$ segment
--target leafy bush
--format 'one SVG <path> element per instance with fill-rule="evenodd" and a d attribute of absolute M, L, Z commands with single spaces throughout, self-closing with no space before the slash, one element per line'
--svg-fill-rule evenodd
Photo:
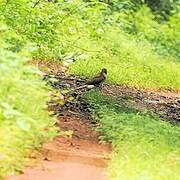
<path fill-rule="evenodd" d="M 169 0 L 103 0 L 103 2 L 108 3 L 111 9 L 111 11 L 122 11 L 125 9 L 131 9 L 136 10 L 143 5 L 147 5 L 154 13 L 156 16 L 157 17 L 164 20 L 167 20 L 169 16 L 174 12 L 172 11 L 176 11 L 178 6 L 178 2 L 177 0 L 173 1 Z"/>
<path fill-rule="evenodd" d="M 90 44 L 102 42 L 101 38 L 104 32 L 107 34 L 110 33 L 107 25 L 115 24 L 128 33 L 135 34 L 140 39 L 148 39 L 153 45 L 157 52 L 164 55 L 171 55 L 178 59 L 179 59 L 179 55 L 178 40 L 179 32 L 177 23 L 179 22 L 179 14 L 175 11 L 169 21 L 162 23 L 157 22 L 157 18 L 151 11 L 151 10 L 140 1 L 123 0 L 121 1 L 110 1 L 110 6 L 104 3 L 98 1 L 91 1 L 85 2 L 81 0 L 68 1 L 60 0 L 56 3 L 45 1 L 27 1 L 25 0 L 9 1 L 1 0 L 0 13 L 1 17 L 5 20 L 7 24 L 15 30 L 23 39 L 27 39 L 32 42 L 37 44 L 38 49 L 34 56 L 34 58 L 63 60 L 65 56 L 72 54 L 76 57 L 83 53 L 90 52 L 94 52 L 88 47 L 84 47 L 84 42 Z M 117 11 L 110 9 L 113 8 L 118 8 Z"/>
<path fill-rule="evenodd" d="M 173 57 L 178 61 L 179 61 L 179 42 L 177 37 L 180 37 L 179 23 L 180 15 L 179 13 L 174 13 L 171 17 L 170 15 L 169 20 L 161 23 L 158 22 L 157 18 L 148 7 L 144 5 L 145 6 L 140 6 L 137 11 L 132 11 L 131 9 L 126 11 L 123 11 L 119 13 L 113 13 L 111 17 L 110 17 L 116 24 L 117 22 L 121 29 L 122 29 L 127 33 L 135 35 L 135 38 L 138 38 L 140 41 L 146 39 L 153 45 L 153 48 L 155 52 L 164 56 L 168 56 Z"/>
<path fill-rule="evenodd" d="M 145 0 L 145 4 L 146 2 L 148 6 L 157 14 L 161 15 L 164 19 L 168 19 L 169 15 L 171 15 L 173 10 L 176 10 L 176 6 L 178 6 L 178 1 L 176 0 L 173 1 L 169 0 Z"/>
<path fill-rule="evenodd" d="M 154 47 L 155 51 L 160 54 L 166 56 L 172 56 L 176 58 L 178 62 L 180 57 L 179 54 L 179 45 L 180 45 L 177 37 L 180 37 L 180 33 L 179 24 L 180 14 L 175 14 L 170 17 L 169 21 L 166 22 L 162 24 L 158 23 L 155 17 L 147 7 L 142 7 L 139 11 L 135 13 L 133 19 L 134 25 L 136 29 L 134 32 L 136 32 L 138 36 L 142 37 L 142 36 L 151 42 L 151 43 Z"/>
<path fill-rule="evenodd" d="M 179 52 L 179 42 L 177 37 L 179 36 L 178 23 L 179 15 L 175 14 L 169 18 L 169 21 L 162 23 L 157 22 L 150 9 L 146 6 L 140 6 L 135 10 L 131 7 L 127 8 L 123 6 L 120 12 L 115 11 L 109 15 L 109 7 L 105 3 L 101 3 L 97 1 L 84 2 L 80 0 L 71 1 L 66 2 L 62 0 L 55 3 L 45 1 L 37 3 L 32 1 L 19 1 L 11 1 L 1 7 L 3 11 L 2 16 L 5 21 L 20 35 L 22 41 L 18 42 L 19 46 L 15 48 L 16 52 L 27 40 L 37 45 L 37 51 L 33 54 L 34 58 L 47 59 L 78 61 L 71 67 L 72 73 L 89 76 L 97 72 L 103 66 L 107 66 L 109 73 L 109 82 L 120 84 L 127 84 L 133 86 L 153 88 L 174 89 L 179 89 L 180 85 Z M 12 8 L 16 11 L 11 12 Z M 16 16 L 16 22 L 13 20 Z M 125 3 L 123 0 L 120 4 Z"/>
<path fill-rule="evenodd" d="M 178 159 L 180 155 L 180 126 L 174 126 L 169 123 L 161 121 L 159 118 L 146 112 L 139 112 L 136 110 L 126 107 L 120 102 L 115 101 L 109 97 L 103 97 L 100 93 L 96 92 L 91 92 L 86 94 L 85 98 L 90 103 L 91 107 L 94 112 L 94 118 L 99 121 L 101 125 L 98 130 L 101 134 L 101 139 L 112 142 L 115 151 L 113 155 L 112 160 L 109 165 L 110 179 L 114 180 L 125 179 L 129 180 L 134 179 L 157 179 L 170 180 L 168 179 L 178 180 L 180 176 L 179 169 L 180 164 Z"/>
<path fill-rule="evenodd" d="M 29 59 L 27 51 L 30 51 L 30 49 L 22 50 L 17 53 L 10 51 L 12 47 L 7 44 L 6 40 L 12 40 L 11 33 L 14 35 L 13 32 L 9 31 L 5 25 L 1 23 L 0 36 L 0 47 L 0 93 L 0 161 L 0 176 L 4 176 L 12 173 L 15 171 L 20 171 L 23 166 L 26 162 L 26 157 L 33 149 L 38 148 L 45 142 L 56 135 L 56 131 L 53 125 L 55 123 L 55 119 L 49 117 L 48 113 L 45 110 L 46 101 L 49 99 L 47 95 L 48 89 L 45 85 L 40 78 L 40 72 L 34 67 L 26 64 L 28 59 Z M 16 40 L 19 38 L 16 36 Z"/>
<path fill-rule="evenodd" d="M 11 1 L 5 4 L 6 1 L 2 2 L 1 11 L 1 15 L 8 25 L 14 29 L 19 34 L 24 38 L 26 38 L 37 45 L 38 50 L 34 55 L 34 57 L 44 59 L 57 59 L 62 60 L 66 53 L 71 53 L 78 54 L 78 50 L 84 48 L 76 46 L 76 41 L 83 41 L 95 36 L 98 34 L 96 31 L 99 26 L 102 26 L 103 18 L 103 10 L 106 6 L 102 4 L 97 4 L 92 2 L 86 3 L 80 0 L 70 2 L 66 2 L 63 0 L 57 2 L 59 3 L 54 3 L 45 1 L 37 3 L 32 1 L 31 2 L 24 0 L 25 1 L 19 0 L 15 1 Z M 12 9 L 14 10 L 12 13 Z"/>

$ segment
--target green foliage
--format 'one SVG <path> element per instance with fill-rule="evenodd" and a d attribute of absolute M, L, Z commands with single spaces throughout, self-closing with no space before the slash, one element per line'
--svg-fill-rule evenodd
<path fill-rule="evenodd" d="M 110 179 L 114 180 L 125 179 L 129 180 L 134 179 L 134 180 L 145 179 L 149 180 L 152 179 L 157 179 L 170 180 L 168 179 L 178 180 L 180 176 L 179 170 L 180 164 L 178 159 L 180 155 L 180 126 L 173 126 L 169 123 L 161 121 L 159 118 L 146 112 L 139 112 L 136 110 L 126 107 L 121 103 L 114 100 L 109 97 L 103 97 L 100 93 L 96 92 L 91 92 L 86 94 L 85 98 L 87 99 L 91 106 L 94 112 L 94 118 L 98 120 L 101 125 L 97 130 L 102 134 L 101 139 L 112 142 L 115 152 L 112 160 L 109 165 Z"/>
<path fill-rule="evenodd" d="M 177 13 L 171 16 L 167 22 L 162 23 L 156 22 L 156 17 L 147 6 L 144 5 L 134 9 L 131 1 L 128 1 L 128 9 L 124 6 L 120 7 L 124 10 L 119 12 L 113 11 L 109 14 L 110 9 L 107 4 L 96 1 L 88 2 L 84 2 L 80 0 L 76 0 L 68 2 L 62 0 L 55 3 L 44 1 L 37 3 L 33 1 L 11 1 L 1 6 L 2 10 L 2 16 L 5 22 L 11 27 L 20 35 L 19 39 L 14 41 L 14 51 L 18 51 L 25 43 L 28 40 L 36 44 L 38 50 L 33 54 L 34 58 L 52 59 L 78 61 L 71 67 L 72 73 L 88 76 L 93 74 L 98 71 L 102 66 L 106 66 L 109 71 L 109 82 L 120 84 L 127 84 L 133 86 L 169 89 L 180 89 L 180 73 L 179 56 L 179 39 L 180 35 L 179 24 L 179 14 Z M 121 1 L 120 5 L 126 2 L 126 1 Z M 16 11 L 11 12 L 12 8 Z"/>
<path fill-rule="evenodd" d="M 101 67 L 105 66 L 108 70 L 108 82 L 143 87 L 170 89 L 180 89 L 179 43 L 180 31 L 179 16 L 177 3 L 169 0 L 164 1 L 160 0 L 156 1 L 128 0 L 106 0 L 102 1 L 96 0 L 57 0 L 50 2 L 47 0 L 42 1 L 34 0 L 0 0 L 0 7 L 0 88 L 0 174 L 5 175 L 14 171 L 19 171 L 23 165 L 24 159 L 30 150 L 37 147 L 46 140 L 54 136 L 55 131 L 52 127 L 54 120 L 49 118 L 47 114 L 43 109 L 47 98 L 46 94 L 48 90 L 39 78 L 38 72 L 35 68 L 25 65 L 30 52 L 35 59 L 65 60 L 76 61 L 71 68 L 72 73 L 90 77 L 99 71 Z M 178 144 L 177 140 L 179 129 L 173 127 L 167 123 L 163 124 L 155 118 L 145 114 L 140 114 L 122 107 L 116 107 L 113 102 L 108 106 L 101 96 L 99 101 L 95 102 L 99 97 L 95 97 L 90 101 L 97 104 L 96 113 L 100 114 L 99 118 L 103 126 L 101 130 L 104 139 L 112 140 L 119 153 L 115 157 L 112 163 L 112 177 L 120 179 L 128 179 L 131 175 L 137 179 L 148 179 L 147 176 L 160 177 L 164 178 L 164 176 L 175 179 L 178 175 L 177 166 L 177 156 L 176 152 Z M 168 169 L 167 173 L 162 170 Z M 142 153 L 138 150 L 142 148 Z M 137 169 L 136 173 L 133 169 Z M 153 174 L 149 174 L 152 170 Z M 154 160 L 155 165 L 152 165 Z"/>
<path fill-rule="evenodd" d="M 70 67 L 71 73 L 75 74 L 87 76 L 91 76 L 99 72 L 102 67 L 106 67 L 108 70 L 108 82 L 118 84 L 127 84 L 131 86 L 144 87 L 154 88 L 173 89 L 180 89 L 180 64 L 176 62 L 173 62 L 173 59 L 166 58 L 161 56 L 154 53 L 151 45 L 146 41 L 140 41 L 129 35 L 129 36 L 118 29 L 114 29 L 110 31 L 106 34 L 105 32 L 102 38 L 104 40 L 93 44 L 94 47 L 97 47 L 96 52 L 92 53 L 84 60 L 83 59 L 76 62 Z M 84 46 L 89 45 L 86 41 L 86 45 L 84 42 Z"/>
<path fill-rule="evenodd" d="M 0 36 L 1 37 L 0 42 L 0 88 L 0 157 L 0 176 L 4 176 L 12 173 L 15 171 L 20 171 L 25 164 L 27 155 L 34 149 L 39 147 L 45 142 L 56 135 L 56 131 L 54 127 L 55 119 L 49 117 L 47 111 L 45 110 L 46 106 L 45 102 L 49 99 L 47 95 L 48 89 L 45 85 L 40 78 L 40 72 L 34 67 L 29 65 L 25 65 L 29 58 L 28 51 L 31 51 L 31 46 L 29 46 L 23 50 L 19 50 L 18 53 L 13 52 L 7 49 L 14 49 L 13 38 L 14 41 L 18 40 L 18 36 L 15 36 L 15 34 L 8 30 L 7 26 L 1 23 Z M 7 40 L 12 46 L 6 43 Z"/>
<path fill-rule="evenodd" d="M 168 19 L 168 17 L 172 12 L 172 11 L 176 10 L 176 6 L 178 6 L 178 0 L 172 0 L 174 1 L 170 0 L 145 0 L 145 3 L 157 14 L 161 15 L 164 19 Z"/>
<path fill-rule="evenodd" d="M 145 6 L 140 6 L 137 11 L 132 11 L 131 9 L 117 13 L 117 12 L 113 13 L 110 17 L 110 19 L 113 19 L 120 27 L 122 29 L 129 34 L 132 34 L 141 41 L 145 39 L 149 41 L 152 45 L 155 52 L 164 56 L 170 56 L 175 57 L 178 62 L 179 60 L 179 48 L 180 44 L 179 43 L 180 31 L 179 26 L 180 14 L 177 12 L 170 16 L 168 21 L 167 21 L 160 23 L 158 22 L 157 18 L 148 7 L 144 5 Z"/>
<path fill-rule="evenodd" d="M 90 44 L 102 42 L 101 38 L 104 32 L 108 34 L 110 29 L 106 26 L 114 24 L 129 33 L 138 35 L 139 39 L 144 38 L 149 40 L 153 45 L 157 52 L 164 55 L 173 55 L 179 59 L 178 42 L 179 31 L 177 23 L 179 22 L 179 16 L 178 11 L 174 11 L 173 15 L 169 17 L 170 20 L 164 23 L 159 23 L 156 21 L 157 17 L 151 12 L 152 11 L 141 2 L 144 2 L 139 0 L 135 1 L 127 0 L 116 1 L 118 0 L 108 1 L 110 4 L 97 1 L 99 0 L 85 2 L 81 0 L 66 1 L 60 0 L 56 3 L 45 1 L 29 1 L 23 0 L 11 1 L 1 0 L 0 12 L 1 18 L 20 35 L 23 40 L 27 39 L 34 43 L 36 43 L 38 48 L 34 56 L 36 58 L 57 59 L 62 60 L 70 54 L 74 54 L 77 59 L 80 55 L 87 52 L 94 52 L 88 47 L 84 48 L 84 41 Z M 119 10 L 113 10 L 114 8 Z"/>
<path fill-rule="evenodd" d="M 36 44 L 37 50 L 33 53 L 33 57 L 37 59 L 51 59 L 63 61 L 63 60 L 78 61 L 71 67 L 72 73 L 88 76 L 93 74 L 98 71 L 102 66 L 106 66 L 109 71 L 109 82 L 120 84 L 126 84 L 134 86 L 155 88 L 172 89 L 179 89 L 180 85 L 179 44 L 180 31 L 179 28 L 179 13 L 175 11 L 170 17 L 168 21 L 161 22 L 156 20 L 157 18 L 147 6 L 141 1 L 109 1 L 110 5 L 106 2 L 92 1 L 86 1 L 78 0 L 68 1 L 60 0 L 56 3 L 45 1 L 28 1 L 24 0 L 8 1 L 1 1 L 0 12 L 2 18 L 20 37 L 14 40 L 12 44 L 12 50 L 17 51 L 28 41 L 32 42 Z M 117 6 L 119 10 L 111 9 Z M 9 43 L 13 40 L 9 38 Z"/>
<path fill-rule="evenodd" d="M 129 32 L 135 34 L 141 39 L 146 39 L 154 46 L 154 50 L 158 53 L 165 56 L 166 55 L 177 57 L 177 60 L 179 60 L 179 47 L 180 45 L 178 40 L 180 36 L 180 30 L 179 26 L 180 14 L 175 14 L 170 17 L 169 21 L 165 22 L 166 23 L 161 24 L 156 21 L 156 17 L 154 16 L 150 10 L 150 9 L 145 6 L 142 6 L 140 10 L 133 14 L 128 17 L 127 17 L 130 24 L 128 27 Z"/>
<path fill-rule="evenodd" d="M 110 7 L 111 11 L 121 11 L 129 9 L 138 10 L 138 8 L 142 6 L 142 5 L 146 5 L 153 11 L 156 16 L 157 17 L 161 19 L 167 20 L 169 16 L 174 12 L 172 11 L 177 11 L 178 1 L 179 0 L 172 0 L 174 1 L 168 0 L 103 0 L 103 2 L 108 3 Z"/>
<path fill-rule="evenodd" d="M 6 4 L 1 3 L 1 15 L 7 24 L 11 27 L 15 29 L 15 31 L 23 37 L 28 39 L 32 42 L 36 43 L 38 50 L 34 55 L 34 57 L 39 58 L 46 58 L 57 59 L 62 60 L 65 55 L 69 53 L 78 54 L 78 49 L 84 48 L 76 46 L 76 41 L 83 41 L 95 36 L 98 34 L 96 31 L 99 26 L 101 26 L 103 19 L 103 10 L 105 7 L 105 5 L 91 2 L 87 4 L 80 0 L 76 0 L 71 2 L 66 2 L 62 0 L 57 3 L 53 3 L 45 1 L 41 1 L 37 4 L 32 1 L 30 2 L 26 1 L 19 0 L 15 1 L 10 1 Z M 14 10 L 12 13 L 12 8 Z"/>

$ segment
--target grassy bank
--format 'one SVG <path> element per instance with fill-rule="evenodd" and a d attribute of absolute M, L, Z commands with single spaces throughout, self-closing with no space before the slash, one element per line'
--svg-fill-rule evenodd
<path fill-rule="evenodd" d="M 109 32 L 103 36 L 104 38 L 101 42 L 93 43 L 97 48 L 97 52 L 94 52 L 92 57 L 91 55 L 88 59 L 82 60 L 77 60 L 70 68 L 71 73 L 88 77 L 94 75 L 100 71 L 102 67 L 106 67 L 108 70 L 108 75 L 107 82 L 115 84 L 125 84 L 142 88 L 167 89 L 180 89 L 180 64 L 172 59 L 174 58 L 169 58 L 161 56 L 154 52 L 151 45 L 146 41 L 139 41 L 133 37 L 119 30 L 108 31 Z"/>
<path fill-rule="evenodd" d="M 85 97 L 89 102 L 94 113 L 94 117 L 99 123 L 100 121 L 101 127 L 97 129 L 101 134 L 101 139 L 112 142 L 114 149 L 114 155 L 112 160 L 109 165 L 110 179 L 115 180 L 123 179 L 130 180 L 136 180 L 143 179 L 149 180 L 154 179 L 171 180 L 178 180 L 180 176 L 179 169 L 180 165 L 179 161 L 180 151 L 180 126 L 172 126 L 171 124 L 162 121 L 157 117 L 144 112 L 139 112 L 135 110 L 125 107 L 119 102 L 112 100 L 111 98 L 102 96 L 99 92 L 89 92 Z"/>

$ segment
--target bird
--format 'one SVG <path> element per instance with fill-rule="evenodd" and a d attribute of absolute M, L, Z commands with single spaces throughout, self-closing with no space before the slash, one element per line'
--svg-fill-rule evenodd
<path fill-rule="evenodd" d="M 105 80 L 107 76 L 107 70 L 108 69 L 104 68 L 100 71 L 102 72 L 93 78 L 84 82 L 83 80 L 84 84 L 80 86 L 79 86 L 72 90 L 74 91 L 72 92 L 83 89 L 89 90 L 95 87 L 101 88 L 102 86 L 102 84 Z"/>
<path fill-rule="evenodd" d="M 90 80 L 89 79 L 86 83 L 86 85 L 93 85 L 97 87 L 100 87 L 105 80 L 106 80 L 107 74 L 107 69 L 106 68 L 102 68 L 101 73 L 96 76 Z"/>

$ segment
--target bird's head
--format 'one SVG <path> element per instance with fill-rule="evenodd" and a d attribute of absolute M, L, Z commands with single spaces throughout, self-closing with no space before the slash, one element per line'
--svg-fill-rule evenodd
<path fill-rule="evenodd" d="M 105 77 L 107 76 L 107 70 L 108 69 L 104 68 L 101 70 L 101 74 Z"/>

